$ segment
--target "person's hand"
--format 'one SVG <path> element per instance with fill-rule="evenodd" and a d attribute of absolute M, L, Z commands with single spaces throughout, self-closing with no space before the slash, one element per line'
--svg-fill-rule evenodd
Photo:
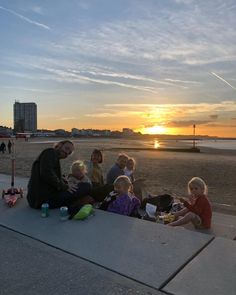
<path fill-rule="evenodd" d="M 175 197 L 182 203 L 184 203 L 186 200 L 182 197 Z"/>
<path fill-rule="evenodd" d="M 75 184 L 69 185 L 69 188 L 66 190 L 71 193 L 72 193 L 76 191 L 77 189 L 77 185 Z"/>

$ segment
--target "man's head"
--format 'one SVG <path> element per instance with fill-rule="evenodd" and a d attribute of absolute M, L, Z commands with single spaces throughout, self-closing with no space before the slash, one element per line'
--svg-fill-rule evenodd
<path fill-rule="evenodd" d="M 128 156 L 125 154 L 119 154 L 119 155 L 116 162 L 122 170 L 123 169 L 127 166 L 126 165 L 128 160 Z"/>
<path fill-rule="evenodd" d="M 65 141 L 61 141 L 57 143 L 54 147 L 55 149 L 58 153 L 60 159 L 64 159 L 68 157 L 74 150 L 74 145 L 71 141 L 67 140 L 63 140 Z"/>

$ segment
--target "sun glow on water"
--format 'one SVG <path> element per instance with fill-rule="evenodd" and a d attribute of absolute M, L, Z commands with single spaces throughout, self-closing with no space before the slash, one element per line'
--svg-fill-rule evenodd
<path fill-rule="evenodd" d="M 154 148 L 157 149 L 160 147 L 160 144 L 158 140 L 154 140 Z"/>

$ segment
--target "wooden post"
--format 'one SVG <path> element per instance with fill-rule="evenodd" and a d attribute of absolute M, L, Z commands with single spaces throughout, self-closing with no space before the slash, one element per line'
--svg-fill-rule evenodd
<path fill-rule="evenodd" d="M 196 126 L 194 123 L 193 128 L 193 148 L 195 149 L 196 148 L 195 137 L 195 130 Z"/>

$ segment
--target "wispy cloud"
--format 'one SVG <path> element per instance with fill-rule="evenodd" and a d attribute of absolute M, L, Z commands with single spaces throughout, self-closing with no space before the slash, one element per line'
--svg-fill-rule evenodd
<path fill-rule="evenodd" d="M 210 73 L 222 81 L 233 89 L 236 90 L 236 87 L 233 86 L 227 81 L 215 73 L 213 72 Z"/>
<path fill-rule="evenodd" d="M 110 112 L 106 112 L 96 113 L 85 114 L 86 117 L 103 118 L 113 118 L 111 117 L 118 118 L 118 117 L 121 118 L 121 117 L 125 118 L 133 116 L 138 116 L 142 115 L 142 112 L 138 111 L 121 111 L 117 110 L 117 111 Z"/>
<path fill-rule="evenodd" d="M 203 120 L 184 120 L 180 121 L 171 121 L 166 124 L 167 127 L 187 127 L 195 125 L 193 124 L 198 125 L 204 125 L 210 122 L 211 121 Z"/>
<path fill-rule="evenodd" d="M 12 86 L 0 86 L 0 88 L 5 89 L 15 89 L 24 91 L 37 92 L 47 93 L 51 93 L 54 91 L 50 90 L 35 88 L 20 87 L 14 86 L 16 87 Z"/>
<path fill-rule="evenodd" d="M 73 117 L 61 117 L 63 118 L 59 118 L 58 120 L 67 121 L 71 120 L 75 120 L 77 118 Z"/>
<path fill-rule="evenodd" d="M 51 28 L 50 27 L 46 25 L 30 19 L 10 9 L 0 6 L 0 9 L 10 13 L 29 23 L 40 27 L 47 30 L 51 30 Z"/>

